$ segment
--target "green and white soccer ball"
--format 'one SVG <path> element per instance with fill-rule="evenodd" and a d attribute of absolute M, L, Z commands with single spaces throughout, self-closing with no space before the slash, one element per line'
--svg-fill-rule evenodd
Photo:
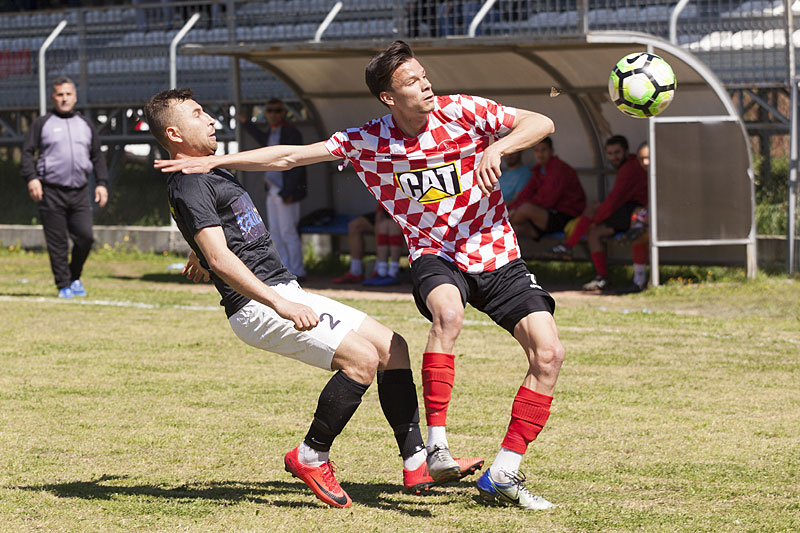
<path fill-rule="evenodd" d="M 663 112 L 673 100 L 677 82 L 671 67 L 664 59 L 657 55 L 645 52 L 638 52 L 627 55 L 618 61 L 613 69 L 609 78 L 608 88 L 611 99 L 618 108 L 627 115 L 637 118 L 647 118 Z"/>

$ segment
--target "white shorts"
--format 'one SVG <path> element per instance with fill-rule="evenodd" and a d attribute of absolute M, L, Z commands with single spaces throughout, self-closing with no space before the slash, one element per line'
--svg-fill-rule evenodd
<path fill-rule="evenodd" d="M 257 348 L 279 354 L 327 370 L 331 370 L 331 362 L 337 348 L 349 331 L 357 331 L 366 317 L 365 313 L 326 297 L 304 291 L 296 281 L 270 287 L 287 300 L 309 306 L 319 315 L 320 321 L 316 327 L 308 331 L 297 331 L 292 321 L 281 318 L 272 308 L 252 300 L 228 319 L 235 334 L 244 342 Z"/>

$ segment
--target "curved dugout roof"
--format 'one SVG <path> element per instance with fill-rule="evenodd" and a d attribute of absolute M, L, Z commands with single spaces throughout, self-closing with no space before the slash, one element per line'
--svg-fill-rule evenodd
<path fill-rule="evenodd" d="M 724 87 L 702 63 L 689 53 L 653 36 L 627 32 L 593 32 L 579 39 L 545 43 L 540 42 L 522 43 L 517 39 L 453 39 L 430 41 L 410 41 L 415 53 L 425 68 L 437 94 L 460 93 L 475 94 L 495 99 L 505 104 L 536 110 L 554 118 L 557 130 L 554 139 L 559 154 L 574 166 L 585 169 L 602 167 L 599 148 L 606 137 L 617 133 L 626 135 L 634 146 L 647 138 L 647 121 L 628 118 L 615 109 L 607 95 L 607 81 L 611 68 L 622 55 L 651 47 L 672 66 L 678 80 L 678 91 L 672 105 L 660 116 L 737 115 Z M 285 81 L 312 113 L 322 139 L 339 129 L 355 126 L 386 113 L 386 109 L 368 91 L 364 82 L 364 68 L 369 57 L 388 43 L 368 41 L 313 43 L 206 45 L 187 44 L 181 51 L 192 54 L 230 55 L 256 63 Z M 553 86 L 561 92 L 558 97 L 550 97 Z"/>
<path fill-rule="evenodd" d="M 662 56 L 672 67 L 679 83 L 675 99 L 658 120 L 682 117 L 722 117 L 733 125 L 724 130 L 725 142 L 712 144 L 717 153 L 703 153 L 709 162 L 730 159 L 730 149 L 744 152 L 726 172 L 713 189 L 725 191 L 725 196 L 735 196 L 733 203 L 738 211 L 728 218 L 737 218 L 743 223 L 712 229 L 707 235 L 671 236 L 675 242 L 685 239 L 748 239 L 754 244 L 754 199 L 749 144 L 745 129 L 723 85 L 705 65 L 688 52 L 651 35 L 627 32 L 592 32 L 580 37 L 552 42 L 520 42 L 520 38 L 465 38 L 409 41 L 416 55 L 425 68 L 437 94 L 462 93 L 481 95 L 508 105 L 534 110 L 550 116 L 557 126 L 553 137 L 556 153 L 578 170 L 590 201 L 603 198 L 608 179 L 603 156 L 603 141 L 613 133 L 627 136 L 632 150 L 652 135 L 649 121 L 627 117 L 616 109 L 607 94 L 608 77 L 614 64 L 627 53 L 648 50 Z M 364 69 L 368 59 L 389 42 L 359 41 L 342 42 L 316 43 L 201 45 L 186 44 L 181 51 L 192 54 L 230 55 L 256 63 L 285 81 L 310 111 L 320 140 L 337 130 L 359 125 L 388 111 L 367 90 L 364 80 Z M 691 171 L 706 174 L 695 176 L 697 183 L 709 180 L 707 168 L 701 165 Z M 661 152 L 662 157 L 680 158 L 681 154 Z M 680 212 L 680 206 L 675 205 L 673 211 Z"/>

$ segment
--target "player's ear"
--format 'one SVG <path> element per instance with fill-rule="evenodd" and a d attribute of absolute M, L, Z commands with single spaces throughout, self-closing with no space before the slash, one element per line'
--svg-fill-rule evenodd
<path fill-rule="evenodd" d="M 388 106 L 391 106 L 395 104 L 393 96 L 387 91 L 382 91 L 379 95 L 379 100 L 380 98 L 381 102 Z"/>
<path fill-rule="evenodd" d="M 178 128 L 173 126 L 168 126 L 165 131 L 167 139 L 174 143 L 182 143 L 182 136 Z"/>

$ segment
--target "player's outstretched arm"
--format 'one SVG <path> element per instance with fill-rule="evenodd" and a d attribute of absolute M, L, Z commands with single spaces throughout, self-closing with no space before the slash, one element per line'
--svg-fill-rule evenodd
<path fill-rule="evenodd" d="M 518 108 L 517 115 L 509 133 L 505 136 L 486 148 L 475 172 L 478 186 L 484 195 L 488 196 L 494 189 L 501 174 L 500 166 L 502 156 L 508 153 L 513 153 L 530 147 L 536 144 L 546 137 L 555 132 L 555 126 L 551 119 L 544 115 Z"/>
<path fill-rule="evenodd" d="M 169 160 L 158 160 L 154 161 L 154 167 L 165 172 L 175 172 L 180 171 L 186 174 L 199 173 L 208 173 L 211 169 L 220 167 L 248 171 L 284 171 L 296 167 L 324 161 L 332 161 L 338 159 L 328 151 L 323 142 L 319 142 L 307 145 L 276 145 L 232 154 L 197 157 L 182 156 L 177 159 Z"/>
<path fill-rule="evenodd" d="M 195 234 L 195 240 L 205 257 L 212 271 L 239 293 L 274 309 L 279 316 L 293 322 L 296 330 L 303 331 L 310 330 L 318 324 L 319 319 L 315 312 L 308 306 L 286 300 L 270 287 L 257 278 L 237 256 L 228 248 L 223 229 L 219 226 L 210 226 L 202 229 Z"/>

